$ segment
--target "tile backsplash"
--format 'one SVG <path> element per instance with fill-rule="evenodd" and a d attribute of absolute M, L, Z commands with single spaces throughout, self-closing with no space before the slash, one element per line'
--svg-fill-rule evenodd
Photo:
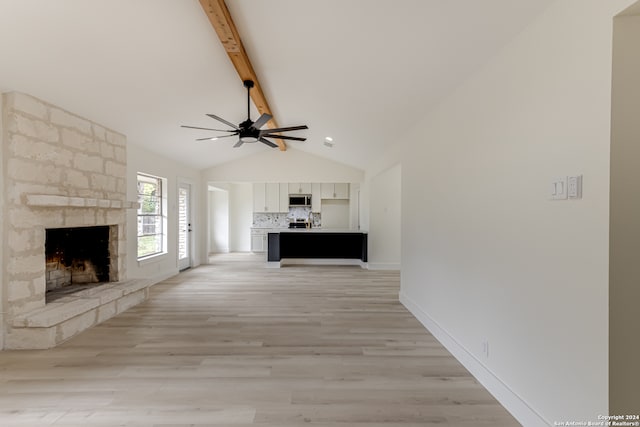
<path fill-rule="evenodd" d="M 306 207 L 291 207 L 288 213 L 253 213 L 253 227 L 263 227 L 267 228 L 271 227 L 276 228 L 288 228 L 290 222 L 294 221 L 297 219 L 301 219 L 305 220 L 309 218 L 310 208 Z M 312 213 L 313 223 L 313 227 L 321 227 L 321 213 Z"/>

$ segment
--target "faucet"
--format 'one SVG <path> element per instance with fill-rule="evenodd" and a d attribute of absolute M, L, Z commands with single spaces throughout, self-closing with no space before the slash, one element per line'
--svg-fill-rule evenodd
<path fill-rule="evenodd" d="M 305 228 L 312 228 L 313 224 L 313 212 L 310 211 L 308 215 L 307 222 L 307 227 Z"/>

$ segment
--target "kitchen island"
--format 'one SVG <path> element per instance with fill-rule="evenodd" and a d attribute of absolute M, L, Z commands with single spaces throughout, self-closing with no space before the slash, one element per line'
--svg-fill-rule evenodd
<path fill-rule="evenodd" d="M 269 232 L 267 242 L 267 259 L 269 267 L 280 267 L 283 263 L 312 264 L 342 264 L 366 266 L 367 258 L 367 233 L 355 230 L 343 230 L 311 228 L 312 229 L 291 229 L 275 232 Z"/>

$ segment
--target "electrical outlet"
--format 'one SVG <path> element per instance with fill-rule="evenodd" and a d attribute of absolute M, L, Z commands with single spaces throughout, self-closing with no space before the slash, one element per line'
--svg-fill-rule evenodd
<path fill-rule="evenodd" d="M 582 174 L 577 176 L 571 176 L 567 177 L 567 195 L 569 199 L 582 199 Z"/>

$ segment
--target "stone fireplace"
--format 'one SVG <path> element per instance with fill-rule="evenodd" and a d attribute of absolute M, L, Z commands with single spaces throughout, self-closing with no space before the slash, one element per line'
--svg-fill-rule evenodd
<path fill-rule="evenodd" d="M 105 320 L 145 299 L 148 293 L 149 282 L 126 279 L 126 210 L 137 207 L 136 202 L 126 202 L 126 139 L 123 135 L 29 95 L 14 92 L 3 95 L 3 172 L 4 208 L 2 302 L 5 319 L 5 348 L 48 348 L 56 345 L 85 329 Z M 107 271 L 95 265 L 100 255 L 87 257 L 84 250 L 64 254 L 54 261 L 46 249 L 51 237 L 66 230 L 85 231 L 89 227 L 107 231 Z M 84 288 L 47 303 L 47 290 L 64 287 L 69 273 L 79 280 L 104 282 L 101 286 Z M 87 259 L 74 261 L 78 254 Z M 61 250 L 57 245 L 52 252 Z"/>

